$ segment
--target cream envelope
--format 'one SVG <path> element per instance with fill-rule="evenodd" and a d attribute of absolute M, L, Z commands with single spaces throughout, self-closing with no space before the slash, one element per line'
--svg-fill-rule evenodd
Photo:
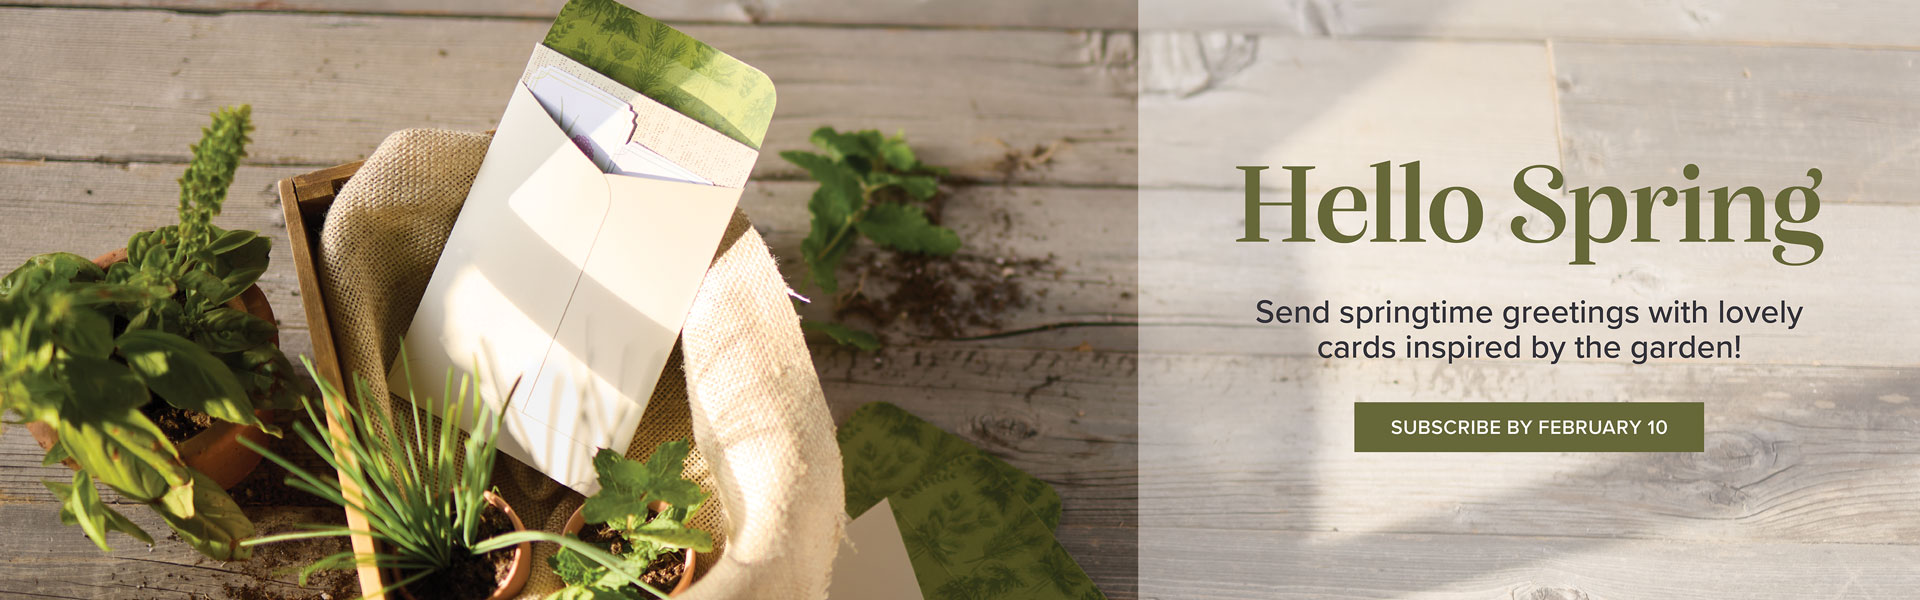
<path fill-rule="evenodd" d="M 448 370 L 476 374 L 482 399 L 504 416 L 499 449 L 586 495 L 599 489 L 590 459 L 598 448 L 626 450 L 742 191 L 738 188 L 603 173 L 566 135 L 523 83 L 514 92 L 404 341 L 411 372 L 395 363 L 388 377 L 394 392 L 405 393 L 411 375 L 425 394 L 438 396 Z"/>

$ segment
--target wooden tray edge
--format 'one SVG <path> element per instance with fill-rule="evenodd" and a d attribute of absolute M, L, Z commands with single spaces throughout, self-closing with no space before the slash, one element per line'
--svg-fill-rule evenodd
<path fill-rule="evenodd" d="M 340 186 L 360 168 L 364 161 L 357 161 L 279 180 L 278 190 L 284 214 L 302 301 L 310 332 L 315 370 L 328 384 L 339 390 L 348 390 L 341 375 L 339 359 L 314 259 L 316 242 L 311 225 L 317 224 L 324 216 Z M 385 600 L 385 595 L 376 593 L 386 585 L 378 568 L 368 563 L 357 566 L 357 574 L 363 597 L 369 600 Z M 375 551 L 374 539 L 364 534 L 353 534 L 349 540 L 357 556 L 368 557 Z M 359 511 L 346 509 L 346 519 L 350 530 L 369 531 L 367 520 Z M 348 499 L 358 500 L 361 490 L 343 473 L 339 480 Z M 330 435 L 344 435 L 334 413 L 328 410 L 327 420 Z M 341 457 L 343 464 L 351 465 L 349 457 Z"/>

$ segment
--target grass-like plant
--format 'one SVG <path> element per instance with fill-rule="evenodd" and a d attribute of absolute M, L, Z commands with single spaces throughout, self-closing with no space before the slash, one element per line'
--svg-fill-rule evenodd
<path fill-rule="evenodd" d="M 396 425 L 396 417 L 376 407 L 354 407 L 342 393 L 316 374 L 322 393 L 322 408 L 306 403 L 308 422 L 295 426 L 298 437 L 359 490 L 348 494 L 338 478 L 318 476 L 267 449 L 247 444 L 291 473 L 286 483 L 366 516 L 370 530 L 365 532 L 386 548 L 372 556 L 357 556 L 351 551 L 330 555 L 300 570 L 302 585 L 314 571 L 370 564 L 408 574 L 379 591 L 383 594 L 415 582 L 452 565 L 463 554 L 476 556 L 513 546 L 519 542 L 478 538 L 481 516 L 488 505 L 484 497 L 494 465 L 501 417 L 482 402 L 478 388 L 464 375 L 455 387 L 455 377 L 449 372 L 444 390 L 447 397 L 437 429 L 418 394 L 409 389 L 412 428 Z M 307 524 L 302 530 L 247 540 L 249 546 L 304 539 L 348 536 L 360 532 L 338 524 Z M 472 417 L 475 425 L 464 444 L 457 443 L 457 425 Z M 365 377 L 354 377 L 356 397 L 372 396 Z M 340 427 L 329 430 L 325 414 L 331 414 Z"/>
<path fill-rule="evenodd" d="M 354 406 L 305 362 L 322 392 L 322 407 L 306 402 L 308 422 L 295 425 L 296 435 L 337 472 L 342 473 L 360 492 L 349 495 L 338 479 L 318 476 L 265 448 L 241 441 L 291 473 L 286 483 L 366 516 L 369 530 L 362 532 L 340 524 L 305 524 L 297 531 L 246 540 L 246 546 L 366 533 L 387 549 L 368 556 L 345 551 L 317 560 L 299 571 L 302 586 L 314 571 L 371 565 L 408 574 L 378 591 L 381 595 L 421 580 L 450 565 L 463 554 L 477 556 L 529 542 L 550 542 L 571 551 L 577 564 L 603 567 L 599 574 L 609 581 L 624 581 L 663 599 L 667 594 L 641 580 L 632 560 L 612 555 L 604 549 L 573 537 L 542 531 L 511 531 L 480 540 L 478 528 L 495 459 L 501 416 L 486 405 L 469 377 L 448 375 L 444 389 L 447 397 L 437 428 L 423 425 L 432 421 L 417 391 L 408 389 L 412 425 L 410 442 L 399 436 L 406 431 L 386 410 Z M 687 532 L 680 524 L 692 510 L 680 510 L 672 520 L 660 519 L 652 527 L 636 521 L 634 526 L 656 536 L 708 538 L 701 532 Z M 689 482 L 656 499 L 674 500 L 694 510 L 705 497 Z M 644 482 L 679 480 L 679 461 L 685 457 L 684 443 L 668 472 L 647 472 Z M 472 417 L 475 424 L 464 444 L 456 444 L 457 426 Z M 354 378 L 356 398 L 372 396 L 364 376 Z M 710 549 L 710 541 L 688 540 L 687 545 Z M 340 427 L 329 430 L 326 415 L 331 414 Z M 601 492 L 602 503 L 613 504 L 612 494 Z M 641 467 L 621 458 L 623 468 Z M 602 455 L 595 464 L 614 460 Z M 645 496 L 632 499 L 644 506 Z M 425 434 L 438 431 L 431 441 Z"/>

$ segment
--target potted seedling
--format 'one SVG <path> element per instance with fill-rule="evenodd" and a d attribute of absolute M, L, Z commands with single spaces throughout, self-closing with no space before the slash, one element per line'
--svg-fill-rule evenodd
<path fill-rule="evenodd" d="M 277 343 L 277 326 L 256 281 L 266 269 L 271 240 L 250 231 L 227 231 L 213 225 L 248 140 L 249 110 L 245 105 L 215 112 L 180 183 L 179 223 L 133 235 L 125 248 L 91 260 L 67 252 L 35 256 L 0 280 L 0 411 L 11 411 L 47 452 L 45 463 L 63 462 L 77 471 L 71 481 L 45 484 L 62 503 L 61 521 L 78 525 L 102 550 L 110 550 L 105 533 L 117 530 L 151 545 L 151 536 L 102 501 L 93 481 L 104 483 L 127 499 L 149 505 L 187 543 L 208 557 L 224 560 L 246 559 L 250 552 L 236 543 L 254 534 L 252 525 L 225 491 L 252 470 L 260 458 L 237 442 L 279 432 L 266 422 L 269 408 L 298 395 L 299 385 Z"/>
<path fill-rule="evenodd" d="M 686 521 L 709 496 L 681 475 L 691 446 L 683 440 L 661 443 L 643 464 L 602 448 L 593 460 L 601 489 L 582 503 L 565 526 L 564 534 L 578 537 L 555 540 L 563 546 L 548 563 L 569 585 L 548 600 L 643 599 L 678 594 L 691 586 L 694 577 L 696 553 L 712 551 L 712 539 L 709 533 L 688 527 Z M 582 549 L 580 541 L 592 546 Z"/>
<path fill-rule="evenodd" d="M 421 399 L 409 393 L 410 426 L 377 406 L 354 407 L 341 392 L 315 374 L 321 388 L 322 408 L 306 403 L 307 422 L 296 425 L 297 436 L 356 488 L 349 493 L 338 478 L 316 475 L 278 455 L 243 441 L 291 473 L 286 483 L 365 516 L 369 529 L 363 533 L 338 524 L 309 524 L 295 531 L 245 541 L 244 546 L 366 533 L 381 549 L 368 556 L 345 551 L 306 565 L 299 574 L 302 584 L 316 570 L 372 564 L 385 571 L 388 585 L 375 594 L 394 593 L 417 600 L 503 600 L 518 594 L 531 573 L 531 543 L 507 538 L 524 526 L 510 505 L 488 487 L 495 459 L 500 420 L 463 376 L 457 386 L 449 376 L 437 428 Z M 355 377 L 355 398 L 372 397 L 365 378 Z M 458 426 L 471 419 L 471 434 L 460 444 Z M 330 431 L 327 414 L 340 426 Z"/>

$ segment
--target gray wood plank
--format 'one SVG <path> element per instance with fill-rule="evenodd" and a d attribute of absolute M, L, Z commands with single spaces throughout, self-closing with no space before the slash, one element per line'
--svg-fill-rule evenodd
<path fill-rule="evenodd" d="M 0 99 L 0 118 L 13 125 L 0 145 L 0 157 L 180 161 L 211 110 L 227 104 L 252 103 L 258 126 L 250 162 L 325 166 L 359 159 L 391 131 L 414 126 L 480 130 L 492 127 L 530 49 L 544 34 L 546 23 L 509 20 L 245 13 L 208 15 L 162 12 L 8 8 L 0 11 L 0 53 L 11 58 L 0 69 L 0 84 L 13 92 Z M 805 137 L 818 126 L 905 132 L 929 162 L 950 167 L 960 176 L 998 182 L 1010 176 L 1001 166 L 1009 152 L 1055 147 L 1049 164 L 1010 173 L 1016 181 L 1108 186 L 1133 182 L 1136 122 L 1129 52 L 1108 52 L 1109 36 L 1096 33 L 968 30 L 912 31 L 865 28 L 771 28 L 698 25 L 686 31 L 766 71 L 780 88 L 781 101 L 755 179 L 800 177 L 800 172 L 775 156 L 778 151 L 809 147 Z"/>
<path fill-rule="evenodd" d="M 1078 29 L 1133 29 L 1138 6 L 1131 0 L 1083 0 L 1036 2 L 1022 0 L 901 2 L 882 0 L 730 0 L 718 2 L 702 0 L 622 0 L 626 4 L 658 19 L 673 21 L 772 24 L 840 24 L 943 27 L 988 27 Z M 199 11 L 242 11 L 311 12 L 506 17 L 550 21 L 566 0 L 284 0 L 268 3 L 239 0 L 35 0 L 29 4 L 51 6 L 151 8 Z"/>
<path fill-rule="evenodd" d="M 0 523 L 6 523 L 0 543 L 0 582 L 5 582 L 0 597 L 114 600 L 207 600 L 219 598 L 303 598 L 345 600 L 358 592 L 350 574 L 322 574 L 304 586 L 298 584 L 297 569 L 327 554 L 348 548 L 344 540 L 327 540 L 261 548 L 250 561 L 225 563 L 205 559 L 181 542 L 165 538 L 170 531 L 160 518 L 142 507 L 123 507 L 125 516 L 156 536 L 157 544 L 150 549 L 119 533 L 109 534 L 114 553 L 102 553 L 77 528 L 58 524 L 58 504 L 37 502 L 0 504 Z M 341 522 L 338 510 L 323 508 L 247 508 L 247 514 L 263 532 L 286 532 L 299 522 Z"/>
<path fill-rule="evenodd" d="M 1277 189 L 1288 185 L 1282 165 L 1314 166 L 1308 185 L 1318 191 L 1346 184 L 1372 188 L 1371 163 L 1421 161 L 1426 195 L 1454 185 L 1489 193 L 1509 189 L 1512 172 L 1531 164 L 1559 164 L 1550 63 L 1546 47 L 1541 43 L 1298 39 L 1275 36 L 1223 36 L 1219 34 L 1145 33 L 1141 41 L 1140 186 L 1149 188 L 1240 189 L 1245 179 L 1237 165 L 1266 165 L 1273 167 L 1263 185 Z"/>
<path fill-rule="evenodd" d="M 975 328 L 974 335 L 1068 323 L 1130 322 L 1133 312 L 1134 193 L 1124 190 L 978 185 L 956 187 L 945 208 L 946 222 L 960 231 L 966 255 L 989 262 L 995 259 L 1051 259 L 1047 267 L 1016 272 L 1031 302 L 1006 316 L 1000 329 Z M 123 246 L 128 235 L 174 221 L 181 165 L 141 163 L 114 165 L 85 162 L 0 161 L 0 220 L 9 234 L 0 243 L 0 265 L 16 265 L 33 254 L 68 250 L 89 257 Z M 261 282 L 284 328 L 303 329 L 306 321 L 299 299 L 274 182 L 310 168 L 243 165 L 219 223 L 228 228 L 258 230 L 274 239 L 273 263 Z M 815 186 L 811 182 L 768 181 L 751 183 L 740 202 L 772 247 L 790 281 L 805 282 L 798 246 L 810 227 L 805 205 Z M 1088 340 L 1107 348 L 1132 347 L 1127 333 L 1095 328 L 1064 332 L 1031 343 L 1015 338 L 995 341 L 1002 345 L 1063 349 Z M 825 300 L 802 308 L 806 318 L 825 318 L 830 311 Z M 920 333 L 890 328 L 901 343 L 915 341 Z M 810 285 L 796 285 L 803 294 L 816 295 Z"/>
<path fill-rule="evenodd" d="M 1174 599 L 1383 599 L 1462 600 L 1475 599 L 1564 600 L 1628 598 L 1797 600 L 1808 598 L 1902 598 L 1914 595 L 1920 547 L 1864 544 L 1753 544 L 1626 542 L 1578 538 L 1428 535 L 1374 535 L 1343 532 L 1271 532 L 1221 528 L 1205 530 L 1142 529 L 1142 547 L 1154 557 L 1142 563 L 1142 597 Z"/>
<path fill-rule="evenodd" d="M 1770 194 L 1784 186 L 1811 186 L 1806 170 L 1820 167 L 1825 177 L 1818 191 L 1823 202 L 1913 202 L 1912 190 L 1920 183 L 1920 147 L 1908 133 L 1920 128 L 1920 105 L 1911 100 L 1920 93 L 1920 51 L 1763 47 L 1556 43 L 1553 51 L 1559 95 L 1566 172 L 1575 185 L 1609 183 L 1624 187 L 1682 181 L 1676 175 L 1686 163 L 1699 164 L 1702 187 L 1754 185 Z"/>
<path fill-rule="evenodd" d="M 1920 36 L 1908 25 L 1920 18 L 1920 7 L 1900 0 L 1851 0 L 1847 2 L 1814 3 L 1785 0 L 1707 1 L 1661 0 L 1626 2 L 1532 2 L 1523 0 L 1283 0 L 1256 2 L 1244 0 L 1154 0 L 1142 3 L 1139 18 L 1141 29 L 1185 29 L 1271 32 L 1285 35 L 1502 39 L 1591 39 L 1834 45 L 1920 46 Z"/>
<path fill-rule="evenodd" d="M 1398 360 L 1351 362 L 1301 358 L 1143 354 L 1141 361 L 1141 513 L 1163 527 L 1410 534 L 1555 536 L 1727 543 L 1770 542 L 1914 544 L 1920 532 L 1910 507 L 1920 500 L 1920 411 L 1911 400 L 1917 376 L 1912 369 L 1760 366 L 1523 365 L 1482 362 L 1444 364 Z M 1705 401 L 1705 453 L 1355 453 L 1353 449 L 1353 403 L 1358 401 L 1515 402 Z"/>

